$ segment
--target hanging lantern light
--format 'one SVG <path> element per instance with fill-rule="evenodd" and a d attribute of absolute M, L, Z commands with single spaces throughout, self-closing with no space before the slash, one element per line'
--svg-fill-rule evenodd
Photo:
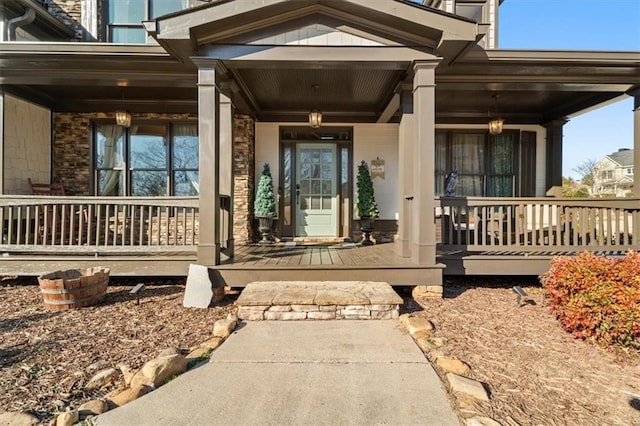
<path fill-rule="evenodd" d="M 127 128 L 131 126 L 131 115 L 126 111 L 117 111 L 115 114 L 116 124 L 120 126 L 125 127 Z"/>
<path fill-rule="evenodd" d="M 309 112 L 308 116 L 309 122 L 309 126 L 312 128 L 320 128 L 322 124 L 322 120 L 323 116 L 319 110 L 314 108 Z M 313 103 L 317 102 L 317 93 L 320 87 L 319 84 L 313 84 L 311 87 L 312 91 Z"/>
<path fill-rule="evenodd" d="M 503 129 L 504 119 L 498 115 L 498 99 L 499 95 L 495 94 L 491 96 L 494 98 L 495 102 L 494 114 L 488 124 L 489 132 L 492 135 L 497 135 L 502 133 Z"/>
<path fill-rule="evenodd" d="M 312 110 L 309 114 L 309 123 L 310 127 L 315 128 L 320 128 L 322 124 L 322 114 L 320 111 L 316 110 Z"/>

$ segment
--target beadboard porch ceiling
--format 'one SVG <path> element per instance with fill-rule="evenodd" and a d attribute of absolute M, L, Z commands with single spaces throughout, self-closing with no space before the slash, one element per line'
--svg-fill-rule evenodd
<path fill-rule="evenodd" d="M 472 51 L 451 66 L 441 65 L 436 70 L 436 122 L 441 123 L 484 123 L 494 106 L 491 94 L 499 93 L 499 112 L 509 123 L 536 124 L 567 117 L 586 108 L 623 96 L 638 83 L 640 56 L 637 52 L 572 52 Z M 194 64 L 179 63 L 158 46 L 131 46 L 83 43 L 4 43 L 0 47 L 0 89 L 58 111 L 79 112 L 111 112 L 125 108 L 132 112 L 197 113 L 197 70 Z M 323 67 L 321 61 L 313 68 L 307 62 L 279 67 L 266 67 L 259 63 L 244 63 L 241 67 L 229 60 L 230 80 L 221 85 L 229 91 L 234 84 L 244 98 L 249 97 L 256 107 L 240 109 L 265 121 L 276 120 L 306 121 L 308 111 L 314 107 L 324 112 L 327 121 L 375 122 L 395 92 L 396 87 L 408 77 L 410 62 L 404 70 L 398 62 L 394 67 L 367 66 L 346 63 L 342 66 Z"/>

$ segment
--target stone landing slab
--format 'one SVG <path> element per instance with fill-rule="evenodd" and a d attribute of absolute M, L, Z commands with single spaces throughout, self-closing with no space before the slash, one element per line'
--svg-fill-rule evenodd
<path fill-rule="evenodd" d="M 251 321 L 262 320 L 323 320 L 346 319 L 393 319 L 399 317 L 399 305 L 404 302 L 388 283 L 363 281 L 337 282 L 328 281 L 306 282 L 266 281 L 248 284 L 237 299 L 239 319 Z"/>

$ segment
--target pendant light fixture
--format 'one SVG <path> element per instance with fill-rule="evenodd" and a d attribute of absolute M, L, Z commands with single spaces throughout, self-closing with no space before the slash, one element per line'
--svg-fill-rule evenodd
<path fill-rule="evenodd" d="M 119 126 L 125 127 L 127 128 L 131 126 L 131 116 L 126 110 L 124 111 L 117 111 L 115 114 L 116 124 Z"/>
<path fill-rule="evenodd" d="M 125 127 L 127 128 L 131 126 L 131 114 L 126 110 L 121 111 L 116 111 L 115 116 L 116 124 L 119 126 Z M 125 95 L 124 97 L 125 84 L 117 84 L 121 86 L 121 90 L 122 102 L 124 104 Z"/>
<path fill-rule="evenodd" d="M 499 95 L 497 94 L 491 95 L 494 99 L 494 113 L 491 119 L 488 124 L 489 132 L 492 135 L 497 135 L 502 133 L 503 129 L 504 119 L 498 115 L 498 101 Z"/>
<path fill-rule="evenodd" d="M 317 109 L 313 109 L 308 113 L 309 125 L 312 128 L 320 128 L 322 124 L 322 117 L 323 119 L 322 113 Z M 319 88 L 319 84 L 313 84 L 312 86 L 314 101 L 317 97 L 317 92 Z"/>

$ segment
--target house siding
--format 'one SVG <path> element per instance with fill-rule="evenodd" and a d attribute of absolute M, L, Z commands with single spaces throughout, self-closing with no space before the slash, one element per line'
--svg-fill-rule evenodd
<path fill-rule="evenodd" d="M 3 108 L 4 112 L 3 159 L 4 164 L 3 171 L 3 194 L 29 194 L 27 181 L 31 177 L 34 181 L 48 183 L 50 178 L 51 126 L 51 113 L 49 109 L 9 95 L 4 94 Z"/>

